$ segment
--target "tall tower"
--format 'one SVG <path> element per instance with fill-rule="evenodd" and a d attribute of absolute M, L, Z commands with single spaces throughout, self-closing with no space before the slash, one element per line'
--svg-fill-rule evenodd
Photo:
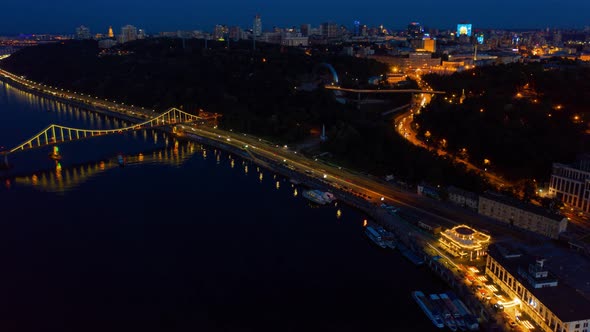
<path fill-rule="evenodd" d="M 356 20 L 353 23 L 353 30 L 354 36 L 359 36 L 361 31 L 360 30 L 360 21 Z"/>
<path fill-rule="evenodd" d="M 108 33 L 108 38 L 114 38 L 114 33 L 112 27 L 113 26 L 109 26 Z"/>
<path fill-rule="evenodd" d="M 261 36 L 262 34 L 262 27 L 261 16 L 258 14 L 257 14 L 254 19 L 253 26 L 253 35 L 257 37 Z"/>

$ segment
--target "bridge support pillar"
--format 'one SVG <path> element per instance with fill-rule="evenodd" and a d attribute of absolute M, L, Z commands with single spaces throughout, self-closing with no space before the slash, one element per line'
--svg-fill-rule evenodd
<path fill-rule="evenodd" d="M 8 154 L 6 153 L 4 153 L 4 157 L 2 162 L 0 164 L 0 169 L 6 169 L 10 168 L 10 165 L 8 161 Z"/>
<path fill-rule="evenodd" d="M 361 108 L 361 93 L 359 92 L 357 96 L 357 109 L 360 110 Z"/>

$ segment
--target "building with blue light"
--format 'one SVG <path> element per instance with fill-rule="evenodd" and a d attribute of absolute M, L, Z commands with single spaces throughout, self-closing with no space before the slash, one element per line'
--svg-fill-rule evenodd
<path fill-rule="evenodd" d="M 457 25 L 457 37 L 460 37 L 461 35 L 465 35 L 469 37 L 473 36 L 472 35 L 472 24 L 469 24 L 461 23 Z"/>

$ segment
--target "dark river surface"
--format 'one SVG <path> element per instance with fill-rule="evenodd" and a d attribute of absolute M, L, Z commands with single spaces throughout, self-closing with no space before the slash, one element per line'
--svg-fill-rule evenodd
<path fill-rule="evenodd" d="M 9 160 L 13 167 L 0 173 L 0 331 L 424 331 L 437 330 L 411 297 L 411 291 L 437 292 L 445 290 L 444 286 L 427 268 L 414 266 L 396 251 L 380 249 L 363 235 L 363 213 L 341 204 L 317 207 L 301 196 L 302 189 L 282 177 L 226 152 L 191 142 L 177 142 L 174 138 L 159 132 L 143 131 L 89 139 L 60 145 L 61 160 L 57 163 L 49 158 L 50 147 L 11 154 Z M 16 146 L 52 123 L 81 128 L 113 128 L 125 126 L 123 122 L 35 96 L 0 82 L 0 146 L 6 149 Z M 127 165 L 120 168 L 116 161 L 119 153 L 126 155 Z"/>

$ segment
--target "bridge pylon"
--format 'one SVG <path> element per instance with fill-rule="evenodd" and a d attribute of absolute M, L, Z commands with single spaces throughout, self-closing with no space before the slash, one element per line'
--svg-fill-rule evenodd
<path fill-rule="evenodd" d="M 0 169 L 6 169 L 10 168 L 10 165 L 8 161 L 8 153 L 4 152 L 4 157 L 2 162 L 0 162 Z"/>
<path fill-rule="evenodd" d="M 53 148 L 52 153 L 48 156 L 52 159 L 57 161 L 61 159 L 61 156 L 59 152 L 59 148 L 56 144 Z"/>

